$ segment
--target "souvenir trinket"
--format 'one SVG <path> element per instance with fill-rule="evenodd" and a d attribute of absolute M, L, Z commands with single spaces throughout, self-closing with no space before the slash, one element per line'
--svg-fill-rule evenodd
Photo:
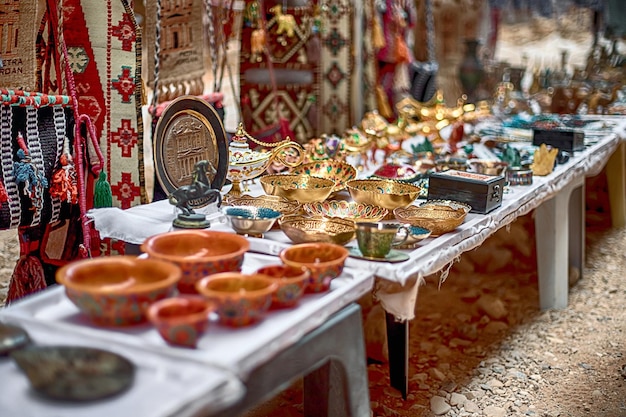
<path fill-rule="evenodd" d="M 557 148 L 548 149 L 548 147 L 543 143 L 534 153 L 533 162 L 530 166 L 534 175 L 542 176 L 549 175 L 553 171 L 555 164 L 556 158 L 559 152 Z"/>
<path fill-rule="evenodd" d="M 490 175 L 454 170 L 450 170 L 431 174 L 429 181 L 428 195 L 427 200 L 452 200 L 467 204 L 472 207 L 472 212 L 476 213 L 485 214 L 501 206 L 502 202 L 505 179 L 502 175 Z"/>
<path fill-rule="evenodd" d="M 275 161 L 287 167 L 292 168 L 298 167 L 304 160 L 304 149 L 297 143 L 288 138 L 283 141 L 270 144 L 259 141 L 246 132 L 241 122 L 236 133 L 231 139 L 229 147 L 229 154 L 228 177 L 232 183 L 231 190 L 227 193 L 227 197 L 239 197 L 242 193 L 241 186 L 241 182 L 259 177 L 266 171 L 272 161 Z M 259 146 L 272 147 L 271 151 L 264 150 L 260 151 L 252 150 L 248 143 L 248 139 Z M 243 192 L 249 191 L 249 188 L 244 188 Z"/>

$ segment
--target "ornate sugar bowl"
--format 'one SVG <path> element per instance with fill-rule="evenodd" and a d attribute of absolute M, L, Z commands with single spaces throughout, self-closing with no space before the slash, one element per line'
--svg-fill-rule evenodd
<path fill-rule="evenodd" d="M 243 127 L 243 123 L 240 123 L 236 133 L 232 138 L 229 147 L 229 164 L 227 177 L 232 183 L 232 187 L 226 196 L 240 196 L 242 193 L 241 182 L 253 179 L 258 177 L 264 173 L 273 161 L 291 168 L 301 165 L 305 158 L 304 149 L 297 143 L 292 141 L 288 138 L 283 141 L 275 143 L 266 143 L 259 141 L 247 133 Z M 248 143 L 248 139 L 260 146 L 271 147 L 271 150 L 256 151 L 251 149 Z M 248 187 L 244 187 L 243 192 L 249 191 Z"/>

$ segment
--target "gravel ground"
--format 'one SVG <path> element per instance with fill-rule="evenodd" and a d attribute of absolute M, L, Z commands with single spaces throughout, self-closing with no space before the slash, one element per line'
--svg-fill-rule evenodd
<path fill-rule="evenodd" d="M 603 228 L 587 230 L 587 255 L 583 277 L 570 290 L 568 307 L 563 310 L 540 311 L 538 304 L 538 291 L 535 264 L 498 274 L 463 273 L 455 269 L 440 287 L 435 276 L 420 288 L 415 318 L 410 326 L 409 396 L 403 401 L 399 392 L 389 386 L 387 363 L 369 363 L 368 368 L 372 417 L 398 417 L 402 416 L 493 417 L 516 416 L 561 417 L 572 416 L 617 417 L 626 415 L 626 314 L 623 307 L 626 299 L 626 229 Z M 302 415 L 302 383 L 298 381 L 281 394 L 250 412 L 248 417 L 293 417 Z M 376 313 L 364 301 L 365 315 Z M 520 219 L 532 228 L 532 216 Z M 489 248 L 489 239 L 482 247 Z"/>

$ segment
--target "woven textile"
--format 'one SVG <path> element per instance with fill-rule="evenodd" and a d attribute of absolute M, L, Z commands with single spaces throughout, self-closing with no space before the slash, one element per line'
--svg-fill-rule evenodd
<path fill-rule="evenodd" d="M 289 127 L 298 142 L 304 142 L 319 132 L 319 54 L 309 42 L 311 38 L 315 2 L 303 7 L 286 7 L 280 15 L 269 11 L 276 5 L 282 6 L 282 2 L 264 1 L 266 20 L 265 24 L 267 36 L 267 49 L 271 60 L 271 69 L 266 54 L 253 54 L 251 40 L 253 33 L 260 27 L 256 20 L 244 20 L 241 37 L 240 70 L 240 93 L 244 115 L 244 124 L 249 132 L 261 131 L 275 125 L 281 117 L 289 122 Z M 280 22 L 286 16 L 294 16 L 293 34 L 282 32 Z M 276 81 L 276 92 L 273 87 L 271 70 Z"/>
<path fill-rule="evenodd" d="M 374 95 L 375 68 L 370 33 L 371 7 L 369 2 L 342 0 L 329 0 L 324 2 L 310 1 L 307 6 L 286 8 L 282 14 L 294 16 L 296 24 L 293 37 L 278 33 L 278 17 L 269 11 L 274 6 L 283 2 L 269 1 L 263 2 L 267 12 L 267 47 L 270 53 L 277 83 L 275 93 L 270 82 L 267 58 L 264 54 L 253 54 L 251 40 L 258 25 L 250 16 L 244 19 L 241 38 L 240 73 L 241 97 L 245 127 L 251 132 L 263 130 L 277 123 L 279 116 L 287 120 L 298 141 L 303 142 L 325 133 L 341 134 L 358 122 L 365 112 L 375 108 Z M 247 1 L 248 11 L 255 1 Z M 319 18 L 319 28 L 313 29 Z"/>
<path fill-rule="evenodd" d="M 58 161 L 62 151 L 65 138 L 73 141 L 73 115 L 70 107 L 68 107 L 69 97 L 55 96 L 66 99 L 57 105 L 42 105 L 39 101 L 31 104 L 18 104 L 15 99 L 32 97 L 14 95 L 12 91 L 0 90 L 2 99 L 0 103 L 0 152 L 1 158 L 0 183 L 6 192 L 8 199 L 0 203 L 0 230 L 16 229 L 20 226 L 36 226 L 60 220 L 62 203 L 57 199 L 52 199 L 48 191 L 51 184 L 54 170 L 58 169 Z M 40 174 L 46 181 L 40 193 L 28 192 L 37 184 L 32 182 L 35 177 L 30 177 L 28 181 L 20 181 L 15 170 L 20 145 L 17 138 L 21 135 L 24 139 L 30 155 L 34 175 Z M 37 97 L 48 97 L 43 94 Z"/>
<path fill-rule="evenodd" d="M 5 1 L 0 2 L 0 57 L 2 61 L 0 68 L 0 88 L 23 89 L 32 91 L 36 90 L 36 72 L 37 68 L 36 53 L 36 38 L 38 25 L 41 20 L 41 13 L 38 9 L 38 0 L 21 0 L 9 2 Z"/>
<path fill-rule="evenodd" d="M 133 11 L 126 0 L 63 0 L 63 35 L 67 45 L 79 100 L 79 112 L 89 115 L 95 126 L 100 146 L 105 158 L 105 170 L 108 175 L 113 195 L 113 205 L 124 209 L 148 202 L 145 187 L 143 153 L 143 123 L 141 119 L 141 31 L 137 25 Z M 88 194 L 92 192 L 95 177 L 89 176 Z M 88 195 L 87 202 L 93 199 Z"/>
<path fill-rule="evenodd" d="M 188 0 L 184 1 L 170 0 L 158 0 L 161 4 L 160 13 L 160 43 L 158 77 L 158 98 L 159 102 L 169 101 L 186 94 L 199 96 L 203 93 L 204 85 L 202 78 L 205 72 L 204 63 L 204 56 L 203 17 L 205 13 L 203 0 Z M 146 0 L 146 31 L 144 44 L 147 51 L 148 63 L 148 80 L 149 86 L 153 86 L 155 81 L 155 59 L 157 4 L 156 0 Z"/>
<path fill-rule="evenodd" d="M 354 14 L 350 0 L 332 0 L 324 10 L 324 27 L 321 52 L 322 78 L 320 93 L 320 101 L 322 110 L 321 119 L 321 127 L 325 133 L 341 134 L 352 123 L 350 110 L 352 89 L 351 78 L 354 64 L 352 54 L 352 41 Z"/>

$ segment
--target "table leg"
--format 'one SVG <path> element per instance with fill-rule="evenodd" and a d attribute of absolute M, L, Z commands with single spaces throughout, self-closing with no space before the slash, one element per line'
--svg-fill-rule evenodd
<path fill-rule="evenodd" d="M 626 143 L 621 142 L 609 159 L 606 169 L 611 214 L 612 226 L 616 228 L 621 228 L 626 226 Z"/>
<path fill-rule="evenodd" d="M 584 177 L 573 181 L 553 197 L 540 205 L 535 212 L 535 222 L 540 305 L 540 309 L 563 309 L 567 307 L 568 301 L 570 260 L 582 273 L 584 257 Z"/>
<path fill-rule="evenodd" d="M 408 370 L 409 324 L 408 320 L 403 322 L 396 321 L 393 315 L 386 312 L 386 324 L 389 361 L 390 385 L 394 388 L 398 389 L 402 395 L 402 399 L 406 399 L 408 391 Z"/>
<path fill-rule="evenodd" d="M 246 395 L 241 401 L 218 415 L 230 417 L 240 415 L 253 406 L 269 399 L 292 384 L 299 377 L 304 376 L 304 404 L 306 417 L 321 417 L 325 416 L 338 417 L 370 417 L 370 406 L 366 359 L 361 312 L 361 308 L 356 304 L 351 304 L 329 318 L 326 322 L 280 353 L 267 363 L 260 366 L 252 372 L 246 380 Z"/>

